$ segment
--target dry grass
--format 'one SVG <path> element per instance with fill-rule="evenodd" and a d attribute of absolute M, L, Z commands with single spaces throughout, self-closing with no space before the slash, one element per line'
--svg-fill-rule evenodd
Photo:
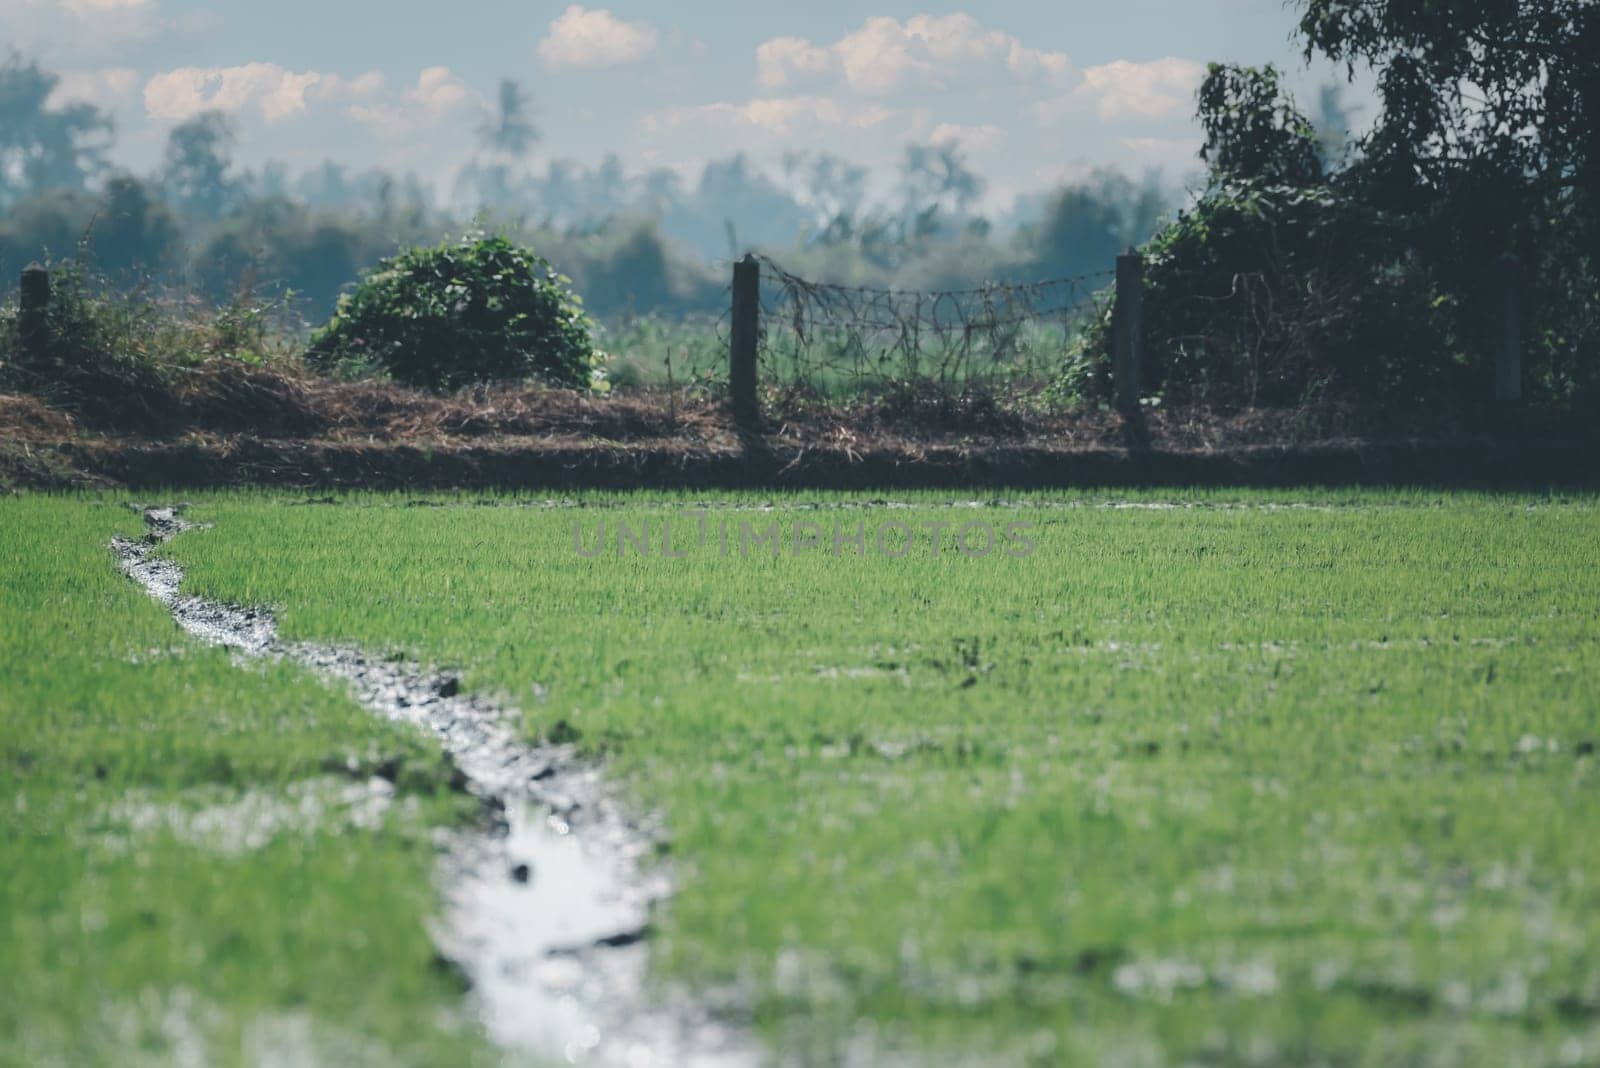
<path fill-rule="evenodd" d="M 30 395 L 0 393 L 0 436 L 9 441 L 64 441 L 76 438 L 79 433 L 77 422 L 69 415 Z"/>
<path fill-rule="evenodd" d="M 128 414 L 127 420 L 80 417 L 28 394 L 0 394 L 0 432 L 38 444 L 89 437 L 155 440 L 241 435 L 264 440 L 299 439 L 335 442 L 469 442 L 513 438 L 627 444 L 672 442 L 710 447 L 733 447 L 741 440 L 722 399 L 702 391 L 641 390 L 606 396 L 534 385 L 477 386 L 444 396 L 377 380 L 343 381 L 318 375 L 294 361 L 255 364 L 213 357 L 190 366 L 167 369 L 169 387 L 160 407 Z M 1065 410 L 1005 402 L 981 393 L 962 395 L 904 392 L 845 404 L 784 393 L 766 398 L 763 439 L 773 447 L 899 448 L 938 445 L 1074 448 L 1149 448 L 1203 453 L 1244 447 L 1346 444 L 1378 439 L 1455 437 L 1469 430 L 1463 422 L 1422 413 L 1401 423 L 1337 403 L 1286 409 L 1145 409 L 1132 418 L 1102 407 L 1086 406 Z M 1562 428 L 1543 418 L 1537 421 L 1502 420 L 1495 429 L 1559 432 Z"/>
<path fill-rule="evenodd" d="M 342 381 L 318 375 L 289 359 L 256 365 L 226 357 L 164 369 L 164 385 L 153 398 L 136 392 L 75 413 L 28 395 L 0 395 L 0 486 L 197 485 L 481 486 L 552 482 L 575 485 L 747 484 L 786 480 L 844 487 L 868 484 L 942 485 L 955 480 L 1050 485 L 1125 479 L 1279 484 L 1285 480 L 1331 484 L 1373 478 L 1499 484 L 1526 467 L 1514 480 L 1581 481 L 1574 452 L 1591 447 L 1594 431 L 1530 412 L 1475 427 L 1438 417 L 1396 421 L 1336 404 L 1273 410 L 1148 409 L 1131 418 L 1094 406 L 1065 411 L 998 403 L 987 397 L 888 396 L 841 405 L 784 394 L 766 398 L 766 424 L 755 438 L 738 431 L 721 399 L 707 391 L 641 391 L 607 396 L 534 386 L 475 387 L 447 397 L 379 381 Z M 1397 450 L 1422 457 L 1393 470 L 1380 457 Z"/>

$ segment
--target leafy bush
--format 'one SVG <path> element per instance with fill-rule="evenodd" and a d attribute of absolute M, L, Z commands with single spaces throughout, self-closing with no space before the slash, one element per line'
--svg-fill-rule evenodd
<path fill-rule="evenodd" d="M 309 358 L 328 368 L 352 363 L 375 363 L 397 380 L 430 389 L 451 390 L 477 382 L 538 378 L 562 386 L 585 387 L 592 381 L 601 361 L 592 344 L 590 322 L 568 281 L 543 258 L 497 235 L 411 250 L 383 262 L 339 302 L 338 311 L 313 337 Z"/>
<path fill-rule="evenodd" d="M 1199 199 L 1144 247 L 1146 388 L 1170 401 L 1238 405 L 1296 405 L 1331 396 L 1371 407 L 1412 412 L 1427 404 L 1463 414 L 1482 407 L 1489 394 L 1508 284 L 1501 258 L 1509 252 L 1519 260 L 1523 372 L 1529 401 L 1576 409 L 1600 400 L 1600 363 L 1591 356 L 1600 337 L 1600 285 L 1580 201 L 1559 188 L 1552 194 L 1522 172 L 1452 162 L 1419 186 L 1395 182 L 1416 169 L 1393 168 L 1370 138 L 1350 162 L 1330 169 L 1318 155 L 1318 133 L 1282 91 L 1276 70 L 1213 66 L 1199 93 L 1210 181 Z M 1108 364 L 1113 332 L 1108 318 L 1095 326 L 1090 347 L 1100 368 Z M 1093 383 L 1104 396 L 1110 383 L 1102 374 Z"/>
<path fill-rule="evenodd" d="M 1462 399 L 1475 394 L 1476 352 L 1458 327 L 1454 304 L 1429 265 L 1414 253 L 1413 235 L 1405 220 L 1375 211 L 1324 186 L 1296 187 L 1249 180 L 1216 185 L 1145 248 L 1145 331 L 1149 382 L 1171 401 L 1275 406 L 1305 403 L 1329 394 L 1387 406 Z"/>

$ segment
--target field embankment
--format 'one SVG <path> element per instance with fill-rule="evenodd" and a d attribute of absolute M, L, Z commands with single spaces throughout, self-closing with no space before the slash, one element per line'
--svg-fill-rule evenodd
<path fill-rule="evenodd" d="M 1021 489 L 1135 486 L 1423 485 L 1491 489 L 1596 487 L 1600 472 L 1590 459 L 1600 448 L 1600 430 L 1524 412 L 1462 421 L 1398 423 L 1338 410 L 1216 412 L 1150 410 L 1133 420 L 1098 408 L 1036 416 L 953 401 L 820 406 L 776 400 L 759 434 L 740 433 L 720 403 L 705 395 L 647 394 L 601 398 L 570 391 L 517 388 L 481 389 L 445 397 L 374 382 L 351 383 L 213 367 L 201 373 L 158 421 L 114 426 L 84 420 L 26 395 L 0 395 L 0 484 L 18 488 L 279 486 L 309 489 L 930 489 L 987 486 Z"/>

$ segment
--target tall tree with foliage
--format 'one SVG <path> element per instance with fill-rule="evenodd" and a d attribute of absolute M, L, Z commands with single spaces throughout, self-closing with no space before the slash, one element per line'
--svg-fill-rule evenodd
<path fill-rule="evenodd" d="M 235 200 L 238 192 L 237 185 L 230 174 L 235 135 L 232 125 L 224 114 L 212 111 L 200 114 L 174 128 L 169 135 L 161 178 L 169 198 L 189 222 L 214 220 L 222 216 Z"/>
<path fill-rule="evenodd" d="M 1300 28 L 1307 56 L 1321 55 L 1345 65 L 1352 75 L 1364 68 L 1376 75 L 1382 105 L 1349 176 L 1348 189 L 1391 215 L 1412 220 L 1417 249 L 1432 263 L 1443 288 L 1462 308 L 1457 321 L 1470 336 L 1493 332 L 1497 325 L 1484 314 L 1497 303 L 1484 268 L 1502 253 L 1514 253 L 1522 259 L 1536 388 L 1600 401 L 1600 39 L 1600 5 L 1591 0 L 1454 0 L 1450 4 L 1395 0 L 1301 0 Z"/>
<path fill-rule="evenodd" d="M 495 110 L 479 128 L 479 136 L 484 147 L 493 152 L 518 160 L 525 158 L 542 137 L 531 118 L 531 98 L 515 79 L 505 78 L 499 83 Z"/>
<path fill-rule="evenodd" d="M 1586 221 L 1593 226 L 1600 169 L 1600 6 L 1590 0 L 1454 0 L 1450 3 L 1420 3 L 1415 0 L 1302 0 L 1301 32 L 1307 57 L 1321 55 L 1346 65 L 1352 76 L 1363 66 L 1376 73 L 1382 106 L 1375 128 L 1362 145 L 1370 167 L 1394 195 L 1449 186 L 1466 174 L 1497 174 L 1508 185 L 1530 183 L 1540 194 L 1570 189 L 1586 198 Z"/>
<path fill-rule="evenodd" d="M 52 189 L 81 190 L 103 171 L 115 128 L 111 118 L 90 104 L 78 103 L 52 107 L 50 100 L 60 82 L 58 76 L 13 56 L 0 66 L 0 205 L 9 205 L 27 193 Z"/>
<path fill-rule="evenodd" d="M 499 83 L 495 106 L 478 128 L 479 143 L 492 157 L 485 163 L 475 160 L 465 168 L 458 179 L 458 188 L 481 208 L 516 210 L 530 206 L 527 177 L 520 167 L 542 136 L 531 118 L 531 98 L 514 79 L 506 78 Z"/>
<path fill-rule="evenodd" d="M 1169 394 L 1293 403 L 1329 391 L 1392 405 L 1468 408 L 1485 396 L 1508 282 L 1501 263 L 1508 253 L 1520 259 L 1525 385 L 1536 399 L 1583 408 L 1600 402 L 1600 7 L 1590 0 L 1298 0 L 1306 57 L 1325 57 L 1376 79 L 1381 104 L 1371 129 L 1335 159 L 1315 126 L 1282 89 L 1274 69 L 1213 65 L 1198 95 L 1210 181 L 1200 201 L 1151 245 L 1149 331 Z"/>
<path fill-rule="evenodd" d="M 911 144 L 906 146 L 901 168 L 901 182 L 904 199 L 904 213 L 909 230 L 926 237 L 937 230 L 940 213 L 955 218 L 964 217 L 983 194 L 985 184 L 981 176 L 971 170 L 957 142 L 944 141 L 933 144 Z"/>
<path fill-rule="evenodd" d="M 1281 73 L 1273 66 L 1254 68 L 1212 63 L 1198 93 L 1199 118 L 1206 137 L 1200 155 L 1208 165 L 1214 182 L 1245 180 L 1303 187 L 1321 181 L 1324 173 L 1317 132 L 1280 87 Z"/>

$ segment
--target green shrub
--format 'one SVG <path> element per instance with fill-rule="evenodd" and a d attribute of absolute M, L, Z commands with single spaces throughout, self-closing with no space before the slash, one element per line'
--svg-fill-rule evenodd
<path fill-rule="evenodd" d="M 1528 401 L 1583 411 L 1600 399 L 1600 276 L 1583 202 L 1560 185 L 1542 185 L 1521 166 L 1501 167 L 1487 155 L 1468 166 L 1469 152 L 1430 171 L 1415 156 L 1447 141 L 1436 132 L 1420 148 L 1367 139 L 1361 152 L 1330 168 L 1319 156 L 1317 133 L 1282 90 L 1276 70 L 1213 66 L 1199 94 L 1209 183 L 1195 202 L 1144 246 L 1144 386 L 1168 402 L 1236 406 L 1289 406 L 1330 399 L 1408 415 L 1424 408 L 1468 415 L 1489 398 L 1508 282 L 1500 258 L 1508 252 L 1519 260 L 1524 384 Z M 1108 316 L 1091 331 L 1089 354 L 1099 370 L 1109 366 L 1114 333 Z M 1099 396 L 1109 396 L 1111 379 L 1100 372 L 1091 381 Z M 1488 148 L 1503 149 L 1517 139 L 1502 139 Z"/>
<path fill-rule="evenodd" d="M 365 363 L 378 365 L 399 381 L 435 390 L 451 390 L 476 382 L 534 378 L 569 387 L 587 387 L 601 361 L 592 344 L 590 322 L 568 280 L 530 250 L 496 235 L 412 250 L 382 262 L 352 292 L 341 298 L 334 318 L 314 334 L 309 356 L 325 368 Z"/>

